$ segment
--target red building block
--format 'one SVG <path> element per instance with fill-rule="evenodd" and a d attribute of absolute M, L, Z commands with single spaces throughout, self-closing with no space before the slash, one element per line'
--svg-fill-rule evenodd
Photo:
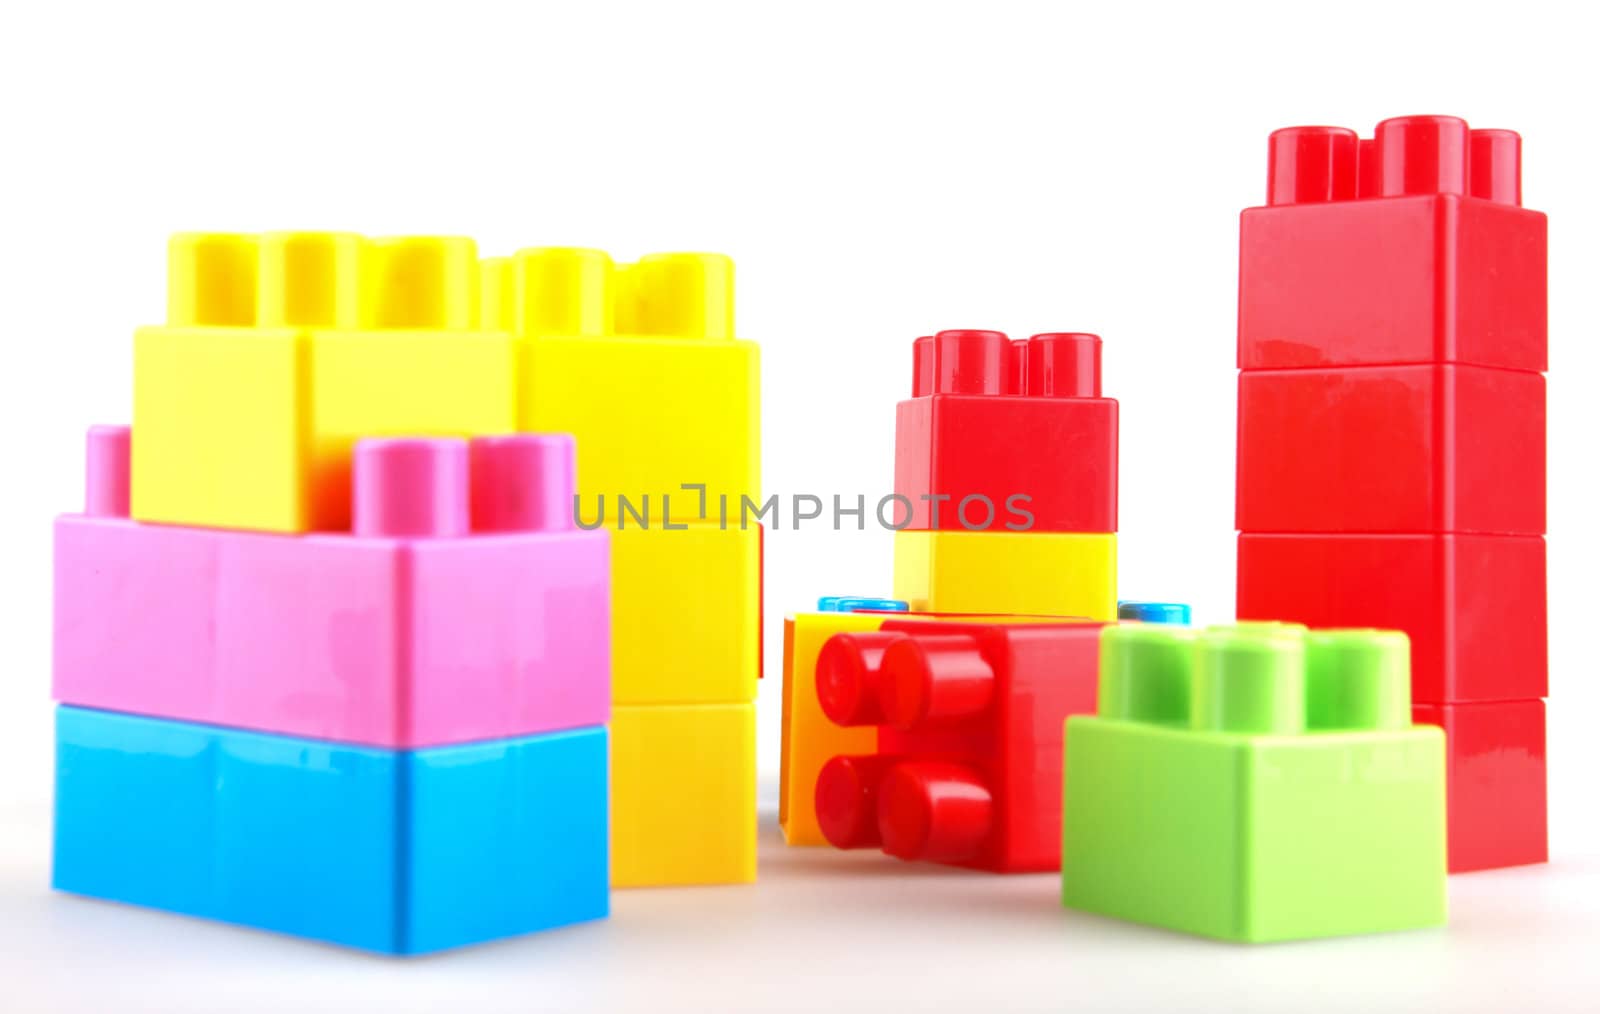
<path fill-rule="evenodd" d="M 1538 536 L 1434 535 L 1419 534 L 1366 535 L 1244 534 L 1239 535 L 1237 615 L 1242 619 L 1295 621 L 1315 627 L 1372 627 L 1405 630 L 1412 642 L 1413 701 L 1422 703 L 1510 700 L 1541 697 L 1547 693 L 1546 542 Z"/>
<path fill-rule="evenodd" d="M 1447 742 L 1448 869 L 1452 873 L 1544 862 L 1548 859 L 1546 780 L 1547 769 L 1545 707 L 1542 700 L 1515 700 L 1498 702 L 1415 706 L 1413 715 L 1415 722 L 1439 725 L 1445 730 Z"/>
<path fill-rule="evenodd" d="M 1537 535 L 1545 531 L 1546 380 L 1538 373 L 1457 365 L 1409 365 L 1329 369 L 1245 371 L 1239 377 L 1236 525 L 1251 532 L 1470 532 Z"/>
<path fill-rule="evenodd" d="M 911 504 L 909 530 L 1004 529 L 1055 532 L 1115 532 L 1117 527 L 1118 404 L 1100 396 L 1100 339 L 1087 334 L 1044 334 L 1016 342 L 995 331 L 946 331 L 915 342 L 913 399 L 901 402 L 897 408 L 895 491 Z"/>
<path fill-rule="evenodd" d="M 1473 130 L 1454 117 L 1406 117 L 1381 122 L 1370 142 L 1341 127 L 1299 127 L 1276 131 L 1270 141 L 1268 206 L 1244 210 L 1241 217 L 1238 365 L 1243 369 L 1407 363 L 1465 363 L 1542 372 L 1547 362 L 1547 221 L 1543 213 L 1520 208 L 1520 138 L 1508 130 Z"/>
<path fill-rule="evenodd" d="M 1064 720 L 1068 715 L 1093 713 L 1096 708 L 1100 622 L 1005 625 L 905 620 L 886 622 L 878 632 L 837 634 L 824 645 L 816 666 L 816 687 L 824 713 L 840 726 L 878 726 L 878 751 L 876 755 L 834 757 L 823 767 L 816 784 L 816 811 L 824 836 L 838 848 L 880 847 L 890 855 L 1002 872 L 1059 870 Z"/>

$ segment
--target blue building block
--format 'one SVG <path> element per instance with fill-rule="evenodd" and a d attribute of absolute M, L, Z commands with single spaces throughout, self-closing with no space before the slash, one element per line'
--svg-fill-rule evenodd
<path fill-rule="evenodd" d="M 1189 605 L 1180 603 L 1147 602 L 1124 600 L 1118 602 L 1118 618 L 1122 620 L 1131 620 L 1156 623 L 1187 625 L 1191 623 L 1191 610 Z"/>
<path fill-rule="evenodd" d="M 818 599 L 817 612 L 849 612 L 866 611 L 889 612 L 909 612 L 909 604 L 902 600 L 883 598 L 843 596 L 825 596 Z"/>
<path fill-rule="evenodd" d="M 53 885 L 63 891 L 144 905 L 393 954 L 423 953 L 604 917 L 609 911 L 607 732 L 600 727 L 404 752 L 354 746 L 62 706 L 57 712 L 57 771 Z"/>

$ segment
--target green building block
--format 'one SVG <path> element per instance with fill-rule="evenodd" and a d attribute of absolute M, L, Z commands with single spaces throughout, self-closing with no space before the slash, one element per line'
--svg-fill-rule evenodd
<path fill-rule="evenodd" d="M 1444 740 L 1440 728 L 1410 725 L 1409 642 L 1401 632 L 1362 630 L 1312 632 L 1286 624 L 1247 624 L 1196 631 L 1164 625 L 1124 624 L 1106 626 L 1101 642 L 1099 714 L 1068 719 L 1064 781 L 1063 904 L 1067 907 L 1225 940 L 1262 942 L 1418 928 L 1444 923 L 1446 870 Z"/>

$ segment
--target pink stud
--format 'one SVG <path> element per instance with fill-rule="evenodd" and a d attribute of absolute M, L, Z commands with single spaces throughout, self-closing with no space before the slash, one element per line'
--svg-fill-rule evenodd
<path fill-rule="evenodd" d="M 574 530 L 573 511 L 575 488 L 575 440 L 568 434 L 516 434 L 476 438 L 470 444 L 471 474 L 471 517 L 474 532 L 567 531 Z"/>
<path fill-rule="evenodd" d="M 86 453 L 86 492 L 84 513 L 90 516 L 127 518 L 130 513 L 130 472 L 131 428 L 125 425 L 97 425 L 88 430 Z"/>
<path fill-rule="evenodd" d="M 456 537 L 468 534 L 468 456 L 465 441 L 449 439 L 400 438 L 362 440 L 356 444 L 353 467 L 353 528 L 355 535 L 370 537 Z"/>

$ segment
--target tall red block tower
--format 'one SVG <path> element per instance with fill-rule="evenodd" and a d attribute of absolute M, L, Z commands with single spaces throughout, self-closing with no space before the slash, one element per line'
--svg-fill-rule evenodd
<path fill-rule="evenodd" d="M 1520 207 L 1520 136 L 1506 130 L 1472 130 L 1460 118 L 1427 116 L 1386 120 L 1369 140 L 1341 127 L 1295 127 L 1270 135 L 1267 206 L 1244 210 L 1241 218 L 1237 501 L 1239 616 L 1335 627 L 1370 626 L 1405 630 L 1411 637 L 1415 718 L 1445 727 L 1449 747 L 1449 866 L 1452 873 L 1546 860 L 1545 715 L 1547 664 L 1545 447 L 1547 338 L 1545 214 Z"/>

